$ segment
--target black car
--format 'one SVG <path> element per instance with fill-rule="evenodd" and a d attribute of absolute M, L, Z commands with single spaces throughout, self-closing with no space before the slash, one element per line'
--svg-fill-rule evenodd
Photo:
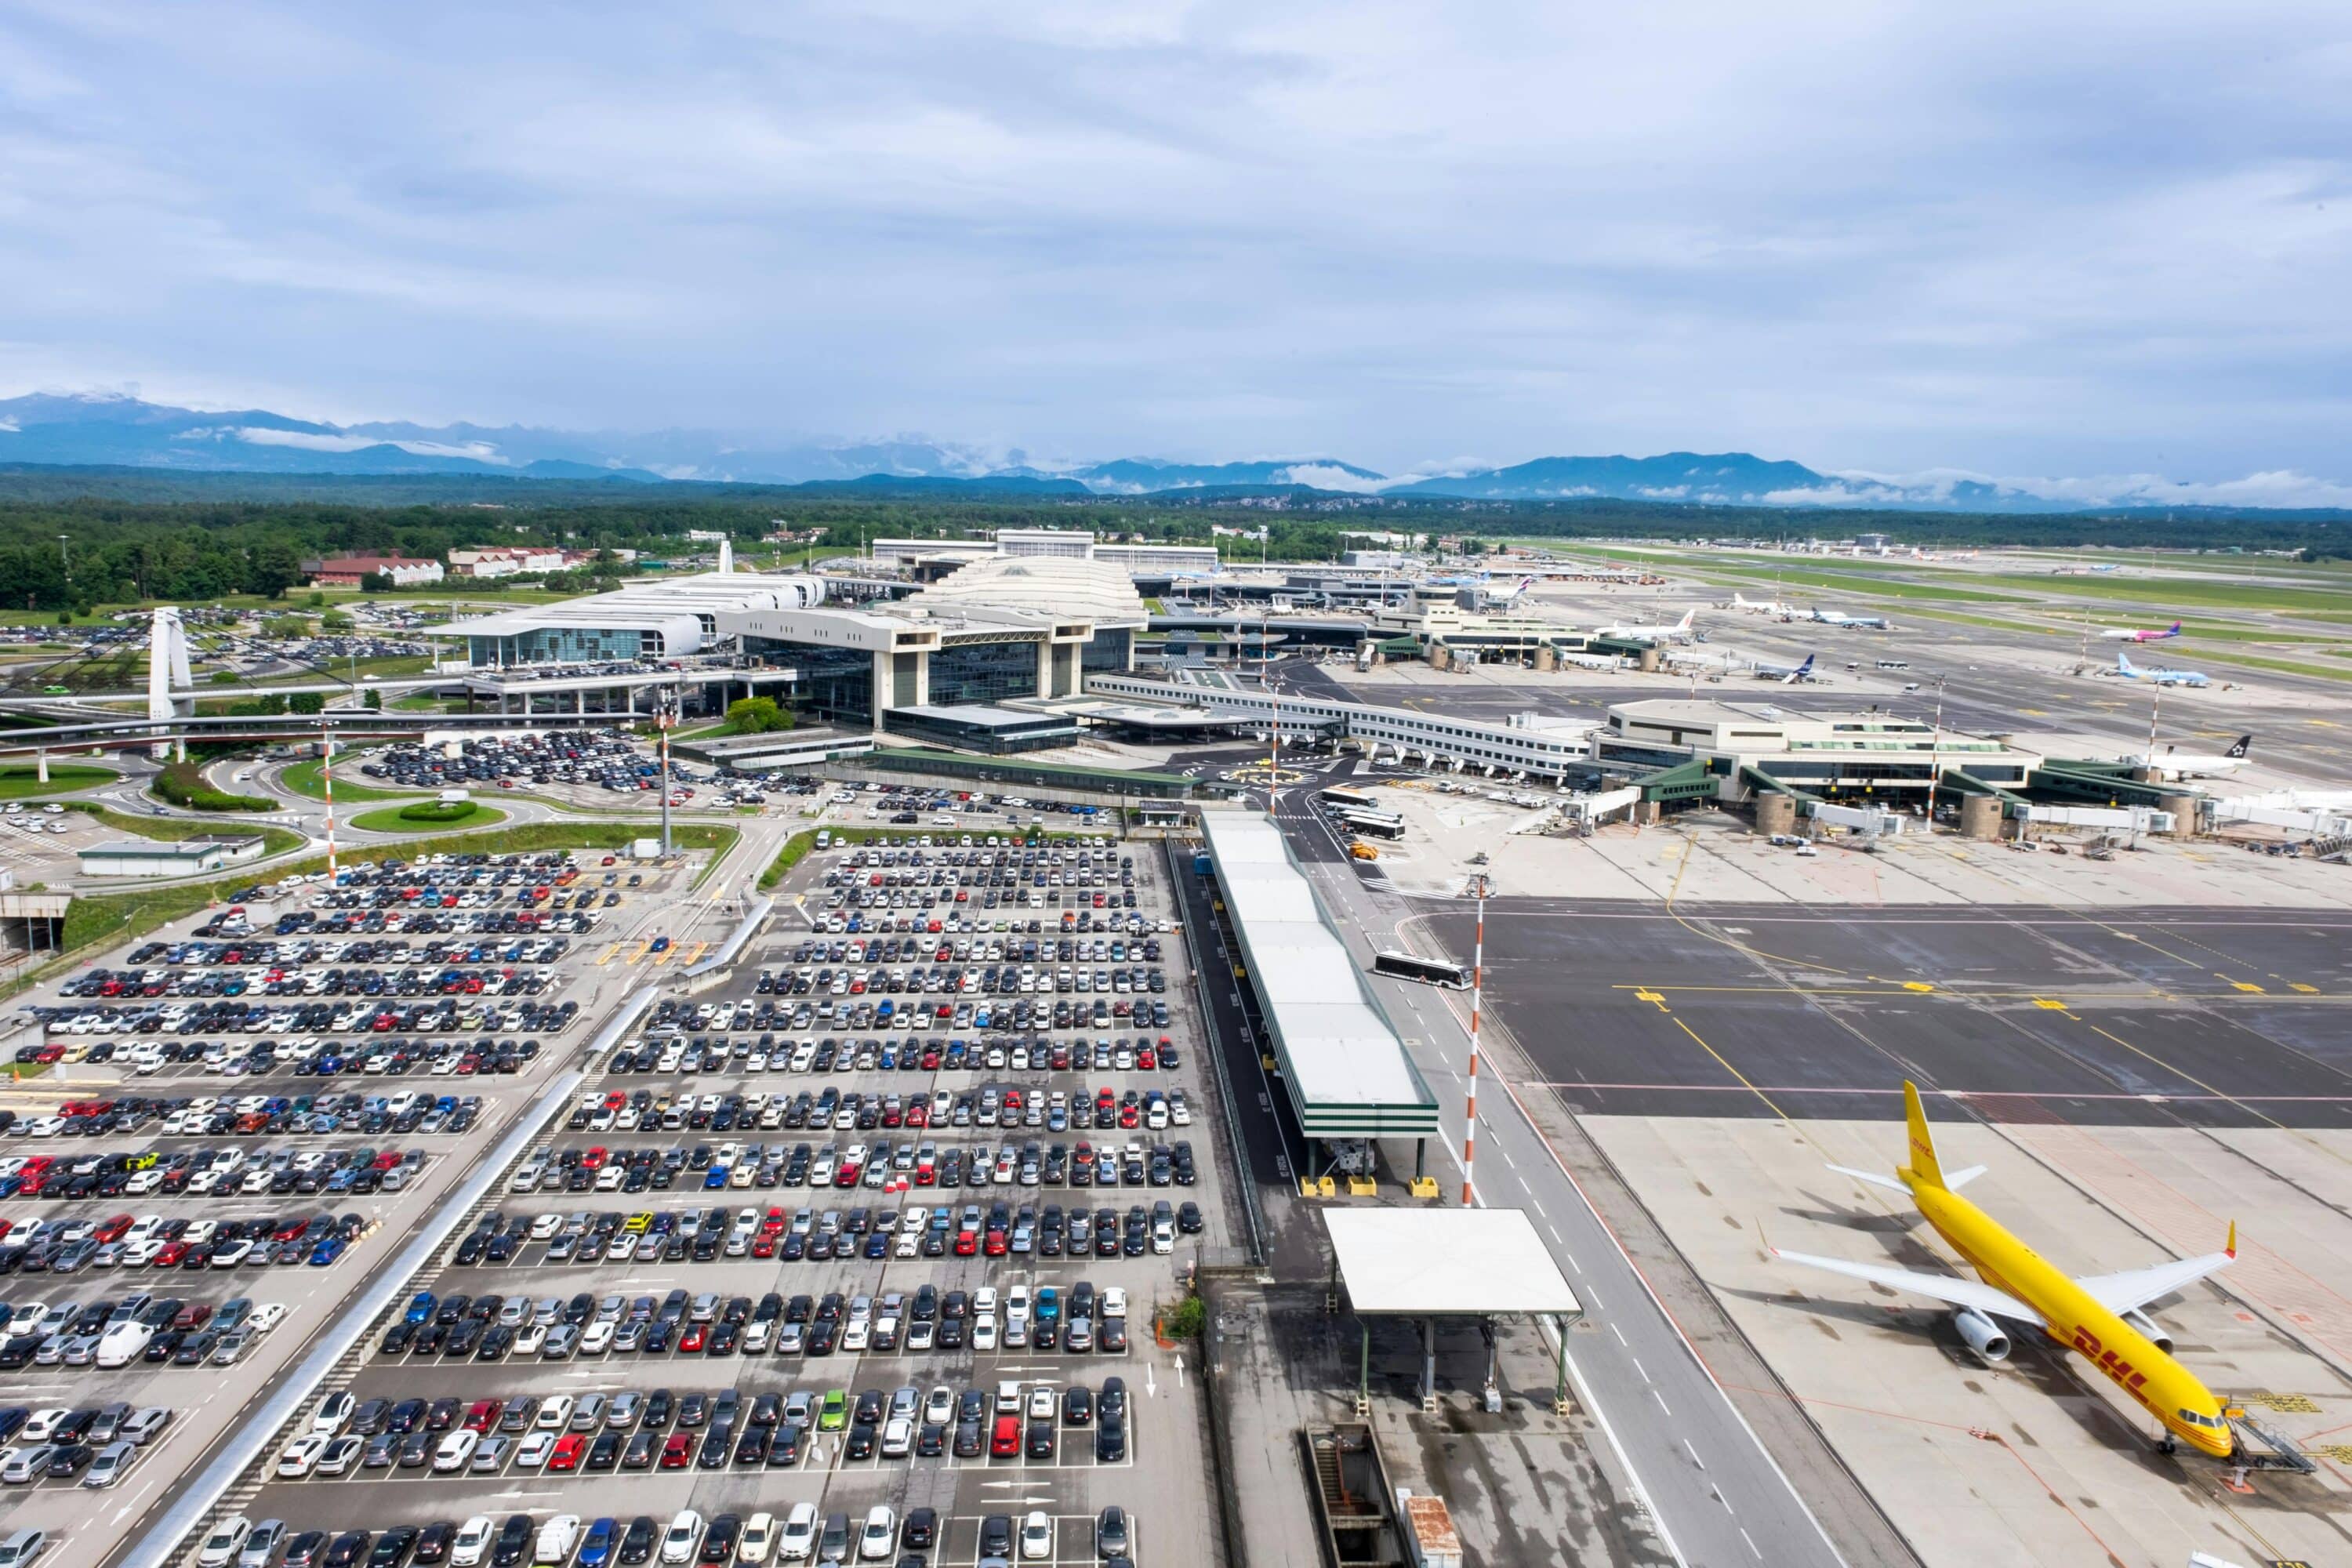
<path fill-rule="evenodd" d="M 1126 1438 L 1123 1416 L 1106 1415 L 1097 1429 L 1095 1436 L 1096 1458 L 1098 1463 L 1115 1463 L 1126 1458 Z"/>
<path fill-rule="evenodd" d="M 363 1530 L 352 1530 L 336 1536 L 321 1560 L 324 1568 L 352 1568 L 365 1560 L 372 1542 L 371 1533 Z"/>
<path fill-rule="evenodd" d="M 1009 1558 L 1013 1548 L 1013 1522 L 1010 1514 L 992 1514 L 984 1517 L 981 1527 L 979 1553 L 982 1558 L 994 1557 Z"/>
<path fill-rule="evenodd" d="M 634 1568 L 649 1561 L 658 1542 L 659 1528 L 650 1516 L 636 1516 L 630 1522 L 624 1532 L 615 1554 L 615 1561 L 625 1568 Z"/>
<path fill-rule="evenodd" d="M 513 1568 L 530 1553 L 533 1543 L 533 1521 L 529 1514 L 511 1515 L 502 1527 L 493 1545 L 490 1559 L 491 1568 Z"/>
<path fill-rule="evenodd" d="M 927 1550 L 935 1544 L 938 1535 L 938 1516 L 935 1509 L 926 1506 L 909 1510 L 905 1516 L 901 1527 L 901 1545 L 909 1550 Z"/>
<path fill-rule="evenodd" d="M 386 1531 L 377 1541 L 366 1559 L 368 1568 L 404 1568 L 421 1533 L 418 1526 L 402 1525 Z"/>

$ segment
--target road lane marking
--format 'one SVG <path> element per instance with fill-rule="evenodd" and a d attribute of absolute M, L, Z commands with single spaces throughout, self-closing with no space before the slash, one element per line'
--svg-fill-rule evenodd
<path fill-rule="evenodd" d="M 1653 1382 L 1639 1358 L 1631 1358 L 1633 1367 L 1646 1384 Z"/>
<path fill-rule="evenodd" d="M 1689 1439 L 1685 1437 L 1683 1443 L 1696 1467 L 1703 1471 L 1706 1468 L 1703 1460 Z"/>

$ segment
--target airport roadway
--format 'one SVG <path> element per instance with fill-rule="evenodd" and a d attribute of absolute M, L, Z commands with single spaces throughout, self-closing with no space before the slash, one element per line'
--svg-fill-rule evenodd
<path fill-rule="evenodd" d="M 1597 1331 L 1575 1334 L 1569 1348 L 1578 1389 L 1683 1563 L 1696 1568 L 1755 1563 L 1792 1568 L 1864 1562 L 1842 1554 L 1764 1445 L 1743 1419 L 1591 1206 L 1526 1110 L 1505 1089 L 1491 1055 L 1481 1066 L 1482 1105 L 1477 1146 L 1478 1195 L 1483 1205 L 1526 1207 L 1548 1239 Z M 1339 852 L 1312 804 L 1314 789 L 1334 783 L 1344 765 L 1290 792 L 1280 814 L 1286 835 L 1341 931 L 1368 971 L 1375 947 L 1410 947 L 1398 928 L 1416 917 L 1412 903 L 1369 886 Z M 1429 1162 L 1451 1202 L 1457 1194 L 1468 1049 L 1466 1001 L 1454 1012 L 1455 994 L 1373 978 L 1401 1026 L 1425 1030 L 1408 1044 L 1441 1105 L 1447 1155 Z"/>

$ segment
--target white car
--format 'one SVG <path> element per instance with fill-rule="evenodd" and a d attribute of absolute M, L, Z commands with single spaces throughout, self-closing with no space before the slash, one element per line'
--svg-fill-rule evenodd
<path fill-rule="evenodd" d="M 857 1555 L 862 1559 L 871 1561 L 888 1560 L 893 1554 L 897 1534 L 896 1519 L 893 1510 L 888 1505 L 877 1504 L 869 1509 L 858 1535 Z"/>
<path fill-rule="evenodd" d="M 321 1476 L 339 1476 L 349 1472 L 357 1464 L 365 1447 L 364 1440 L 355 1435 L 345 1434 L 333 1438 L 317 1462 L 313 1473 Z"/>
<path fill-rule="evenodd" d="M 559 1514 L 549 1520 L 539 1531 L 534 1553 L 534 1563 L 561 1566 L 569 1563 L 581 1533 L 581 1518 L 574 1514 Z"/>
<path fill-rule="evenodd" d="M 517 1468 L 537 1469 L 544 1465 L 557 1440 L 557 1434 L 546 1431 L 533 1431 L 525 1436 L 518 1445 L 513 1462 Z"/>
<path fill-rule="evenodd" d="M 704 1531 L 704 1521 L 701 1515 L 688 1508 L 678 1512 L 663 1536 L 659 1552 L 659 1561 L 665 1564 L 685 1564 L 693 1562 Z"/>
<path fill-rule="evenodd" d="M 574 1397 L 569 1394 L 558 1394 L 548 1397 L 539 1409 L 534 1424 L 537 1430 L 560 1433 L 567 1427 L 575 1405 Z"/>
<path fill-rule="evenodd" d="M 314 1409 L 311 1426 L 312 1431 L 331 1436 L 341 1432 L 351 1419 L 357 1401 L 349 1391 L 340 1391 L 324 1395 Z"/>
<path fill-rule="evenodd" d="M 452 1568 L 478 1568 L 488 1552 L 499 1526 L 489 1516 L 477 1515 L 466 1521 L 452 1540 L 449 1559 Z"/>
<path fill-rule="evenodd" d="M 280 1449 L 276 1468 L 276 1475 L 281 1479 L 299 1479 L 310 1475 L 333 1439 L 331 1434 L 313 1432 L 296 1437 Z"/>
<path fill-rule="evenodd" d="M 470 1461 L 480 1440 L 480 1434 L 471 1429 L 460 1428 L 445 1436 L 438 1446 L 432 1462 L 432 1468 L 438 1473 L 454 1473 L 462 1471 Z"/>
<path fill-rule="evenodd" d="M 998 1342 L 998 1322 L 993 1313 L 982 1313 L 974 1317 L 971 1334 L 971 1343 L 975 1350 L 995 1350 Z"/>
<path fill-rule="evenodd" d="M 788 1514 L 778 1539 L 777 1552 L 780 1560 L 791 1562 L 806 1561 L 813 1556 L 822 1519 L 814 1503 L 803 1501 L 793 1505 Z"/>
<path fill-rule="evenodd" d="M 43 1407 L 35 1413 L 16 1433 L 17 1439 L 26 1444 L 39 1444 L 48 1442 L 60 1425 L 73 1413 L 69 1406 Z"/>
<path fill-rule="evenodd" d="M 1127 1293 L 1123 1287 L 1111 1286 L 1105 1289 L 1100 1296 L 1100 1316 L 1108 1319 L 1126 1319 L 1128 1304 Z"/>
<path fill-rule="evenodd" d="M 739 1564 L 758 1564 L 766 1563 L 776 1540 L 777 1521 L 773 1513 L 762 1511 L 752 1514 L 744 1524 L 738 1541 L 736 1560 Z"/>
<path fill-rule="evenodd" d="M 1020 1557 L 1025 1561 L 1049 1560 L 1053 1554 L 1053 1529 L 1051 1518 L 1041 1510 L 1033 1510 L 1024 1517 L 1019 1531 L 1018 1545 Z"/>
<path fill-rule="evenodd" d="M 252 1521 L 241 1514 L 235 1514 L 223 1519 L 204 1540 L 196 1558 L 198 1568 L 228 1568 L 236 1560 L 252 1529 Z"/>

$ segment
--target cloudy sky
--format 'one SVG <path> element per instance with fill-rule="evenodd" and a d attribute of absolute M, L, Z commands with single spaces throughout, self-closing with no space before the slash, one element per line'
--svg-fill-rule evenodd
<path fill-rule="evenodd" d="M 347 6 L 11 0 L 0 25 L 0 392 L 134 387 L 152 399 L 334 419 L 738 430 L 766 438 L 919 434 L 1045 458 L 1337 456 L 1386 469 L 1569 453 L 1742 448 L 1843 471 L 2352 477 L 2346 417 L 2352 376 L 2352 5 L 2326 3 L 1937 4 L 1382 5 L 919 3 Z"/>

